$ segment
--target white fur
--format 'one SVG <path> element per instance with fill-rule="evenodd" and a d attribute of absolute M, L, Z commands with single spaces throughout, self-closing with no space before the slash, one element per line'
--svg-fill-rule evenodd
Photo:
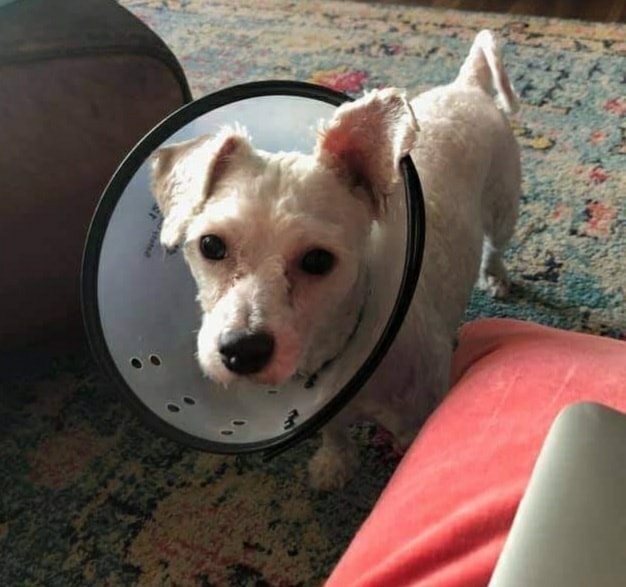
<path fill-rule="evenodd" d="M 475 282 L 498 297 L 507 294 L 508 280 L 501 256 L 515 226 L 520 188 L 520 153 L 507 120 L 493 98 L 508 112 L 516 111 L 517 101 L 500 60 L 494 36 L 488 31 L 480 32 L 456 80 L 414 98 L 409 105 L 400 92 L 390 89 L 372 92 L 352 103 L 342 106 L 321 134 L 314 155 L 291 153 L 272 154 L 254 150 L 242 129 L 228 129 L 213 139 L 204 138 L 162 149 L 154 159 L 154 192 L 165 217 L 162 241 L 166 246 L 181 245 L 197 283 L 203 320 L 198 339 L 198 361 L 207 375 L 226 384 L 236 377 L 223 364 L 216 346 L 221 333 L 235 329 L 272 332 L 276 346 L 270 363 L 260 372 L 249 376 L 253 381 L 278 383 L 298 373 L 313 373 L 343 349 L 354 329 L 365 296 L 367 271 L 373 254 L 385 255 L 384 248 L 372 248 L 372 238 L 378 227 L 395 232 L 388 204 L 398 197 L 398 161 L 409 152 L 418 170 L 425 194 L 427 227 L 423 267 L 415 297 L 400 333 L 377 371 L 354 401 L 324 429 L 322 446 L 310 464 L 311 483 L 322 490 L 342 486 L 358 466 L 357 450 L 344 427 L 360 418 L 374 419 L 393 433 L 400 447 L 409 445 L 427 415 L 446 393 L 453 338 Z M 303 254 L 315 247 L 333 252 L 338 262 L 327 276 L 311 276 L 298 267 Z M 199 239 L 206 234 L 219 234 L 228 246 L 227 258 L 209 262 L 199 254 Z"/>

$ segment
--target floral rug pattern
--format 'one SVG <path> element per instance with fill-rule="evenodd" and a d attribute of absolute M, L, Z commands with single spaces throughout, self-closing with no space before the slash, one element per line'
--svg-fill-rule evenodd
<path fill-rule="evenodd" d="M 506 38 L 505 61 L 524 104 L 514 126 L 523 151 L 524 191 L 520 222 L 508 259 L 515 286 L 509 299 L 497 303 L 476 291 L 466 317 L 509 316 L 585 332 L 626 339 L 626 44 L 626 29 L 622 26 L 465 13 L 363 3 L 290 1 L 122 0 L 123 4 L 163 38 L 181 61 L 196 97 L 238 82 L 273 78 L 307 80 L 357 95 L 365 89 L 394 84 L 413 92 L 453 79 L 476 31 L 489 26 Z M 356 429 L 363 465 L 359 475 L 342 493 L 318 495 L 306 486 L 306 463 L 320 440 L 313 438 L 267 464 L 256 457 L 225 457 L 199 453 L 154 435 L 138 422 L 85 355 L 70 356 L 14 356 L 2 361 L 0 391 L 0 585 L 99 585 L 306 586 L 321 584 L 363 521 L 399 460 L 384 433 L 369 425 Z"/>

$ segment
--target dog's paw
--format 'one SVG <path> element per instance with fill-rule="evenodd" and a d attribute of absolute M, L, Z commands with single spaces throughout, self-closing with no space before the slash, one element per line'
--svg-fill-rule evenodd
<path fill-rule="evenodd" d="M 510 281 L 507 276 L 498 276 L 490 274 L 482 274 L 478 283 L 479 288 L 487 293 L 492 297 L 496 299 L 503 299 L 508 296 L 510 289 Z"/>
<path fill-rule="evenodd" d="M 349 480 L 353 477 L 359 466 L 359 461 L 356 447 L 352 446 L 348 448 L 340 450 L 323 446 L 321 446 L 309 462 L 309 480 L 311 488 L 321 491 L 332 491 L 342 489 Z"/>

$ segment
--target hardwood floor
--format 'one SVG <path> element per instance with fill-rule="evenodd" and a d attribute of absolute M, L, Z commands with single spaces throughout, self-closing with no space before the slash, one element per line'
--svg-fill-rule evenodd
<path fill-rule="evenodd" d="M 569 18 L 605 22 L 626 22 L 626 0 L 375 0 L 384 3 L 396 3 L 410 5 L 457 9 L 464 10 L 494 12 L 564 18 Z"/>

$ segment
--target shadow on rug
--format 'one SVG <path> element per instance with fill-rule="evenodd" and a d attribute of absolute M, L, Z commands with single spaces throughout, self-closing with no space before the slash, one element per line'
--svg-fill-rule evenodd
<path fill-rule="evenodd" d="M 525 104 L 515 129 L 523 147 L 524 195 L 518 232 L 507 258 L 515 284 L 511 298 L 499 304 L 476 292 L 467 316 L 512 316 L 564 328 L 622 338 L 626 336 L 625 289 L 626 102 L 623 97 L 626 41 L 624 27 L 385 6 L 332 2 L 231 2 L 123 0 L 125 5 L 163 37 L 184 65 L 196 96 L 239 82 L 275 78 L 309 80 L 354 94 L 368 88 L 395 84 L 412 92 L 453 79 L 475 33 L 486 26 L 497 30 L 509 41 L 505 53 L 508 71 Z M 13 372 L 30 371 L 31 376 L 5 377 L 0 405 L 0 585 L 315 585 L 322 582 L 371 508 L 398 461 L 384 435 L 371 426 L 356 429 L 364 469 L 342 493 L 322 496 L 307 489 L 306 463 L 319 441 L 312 439 L 267 464 L 255 457 L 233 458 L 198 453 L 153 435 L 138 423 L 84 355 L 50 360 L 23 356 Z"/>

